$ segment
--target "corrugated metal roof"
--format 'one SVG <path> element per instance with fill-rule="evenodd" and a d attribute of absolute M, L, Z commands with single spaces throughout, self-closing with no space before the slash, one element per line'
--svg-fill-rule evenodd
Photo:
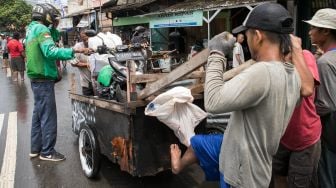
<path fill-rule="evenodd" d="M 74 12 L 65 16 L 64 17 L 64 18 L 68 18 L 81 15 L 86 15 L 92 13 L 96 12 L 95 11 L 89 8 L 87 9 L 82 10 L 75 12 Z"/>
<path fill-rule="evenodd" d="M 155 2 L 157 0 L 144 0 L 144 1 L 132 3 L 128 3 L 123 5 L 112 6 L 114 7 L 104 9 L 103 12 L 111 12 L 123 10 L 128 10 L 141 7 L 148 4 Z"/>
<path fill-rule="evenodd" d="M 254 6 L 264 2 L 275 2 L 275 0 L 212 0 L 208 1 L 204 0 L 195 0 L 197 1 L 192 1 L 180 3 L 171 6 L 161 10 L 151 13 L 145 15 L 151 15 L 165 13 L 181 12 L 195 10 L 204 10 L 204 11 L 220 9 L 227 9 L 240 7 L 250 5 L 250 6 Z"/>

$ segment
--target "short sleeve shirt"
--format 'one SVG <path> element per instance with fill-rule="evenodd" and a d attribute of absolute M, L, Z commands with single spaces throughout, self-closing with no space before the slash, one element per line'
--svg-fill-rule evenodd
<path fill-rule="evenodd" d="M 238 54 L 240 55 L 240 59 L 243 63 L 245 61 L 243 49 L 241 44 L 237 42 L 236 41 L 233 51 L 233 65 L 231 66 L 236 67 L 240 66 L 239 65 L 239 63 L 236 57 L 237 53 Z"/>
<path fill-rule="evenodd" d="M 11 58 L 20 57 L 22 52 L 24 51 L 22 43 L 20 41 L 13 39 L 12 41 L 11 39 L 7 45 L 8 51 L 11 57 Z"/>
<path fill-rule="evenodd" d="M 303 98 L 299 106 L 296 107 L 294 111 L 289 124 L 286 131 L 281 140 L 281 144 L 285 146 L 288 149 L 294 151 L 301 151 L 314 144 L 320 139 L 321 133 L 322 128 L 320 118 L 316 111 L 316 108 L 314 103 L 315 97 L 315 92 L 311 96 Z M 319 85 L 319 77 L 318 70 L 315 58 L 309 51 L 304 50 L 303 53 L 305 61 L 313 76 L 315 81 L 315 85 Z"/>

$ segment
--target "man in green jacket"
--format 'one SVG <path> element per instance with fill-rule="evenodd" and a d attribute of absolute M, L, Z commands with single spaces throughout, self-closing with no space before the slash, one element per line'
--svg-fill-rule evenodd
<path fill-rule="evenodd" d="M 26 44 L 27 66 L 27 72 L 28 76 L 31 80 L 31 85 L 34 96 L 34 108 L 32 120 L 31 137 L 31 151 L 30 156 L 31 158 L 39 156 L 40 160 L 55 161 L 61 161 L 65 159 L 64 155 L 57 152 L 54 148 L 57 136 L 57 115 L 55 98 L 54 85 L 58 77 L 58 73 L 56 65 L 56 60 L 66 60 L 73 59 L 75 53 L 89 53 L 89 49 L 58 48 L 53 40 L 48 26 L 54 23 L 60 17 L 60 13 L 56 8 L 49 4 L 45 3 L 46 4 L 37 4 L 33 9 L 32 20 L 27 29 Z"/>

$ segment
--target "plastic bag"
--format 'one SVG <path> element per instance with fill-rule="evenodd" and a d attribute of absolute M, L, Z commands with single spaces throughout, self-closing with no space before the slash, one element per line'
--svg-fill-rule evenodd
<path fill-rule="evenodd" d="M 194 128 L 208 115 L 202 109 L 192 103 L 193 97 L 190 90 L 186 88 L 179 86 L 157 96 L 152 102 L 148 104 L 145 110 L 145 115 L 151 116 L 155 116 L 162 122 L 172 129 L 177 137 L 183 145 L 190 146 L 190 138 L 195 135 Z"/>

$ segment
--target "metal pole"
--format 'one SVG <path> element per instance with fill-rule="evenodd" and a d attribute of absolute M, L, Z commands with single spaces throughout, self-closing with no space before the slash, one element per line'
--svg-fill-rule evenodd
<path fill-rule="evenodd" d="M 207 21 L 208 27 L 208 43 L 210 40 L 210 36 L 211 38 L 210 33 L 211 35 L 210 28 L 210 22 L 211 24 L 210 19 L 210 14 L 208 10 L 207 13 L 207 17 L 208 23 Z"/>
<path fill-rule="evenodd" d="M 103 28 L 102 17 L 102 7 L 101 0 L 100 1 L 100 18 L 101 32 Z"/>

